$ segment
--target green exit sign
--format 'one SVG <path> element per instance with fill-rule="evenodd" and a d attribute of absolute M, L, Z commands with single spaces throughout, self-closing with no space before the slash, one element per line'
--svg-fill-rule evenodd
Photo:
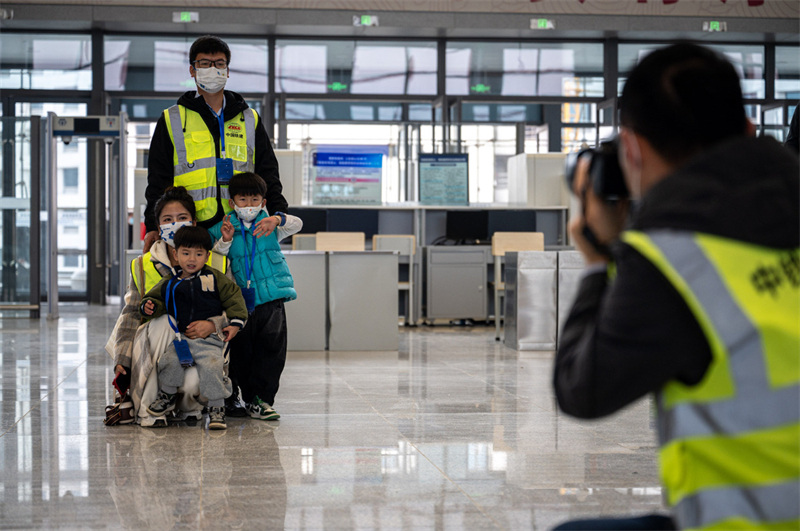
<path fill-rule="evenodd" d="M 353 15 L 353 26 L 360 27 L 367 27 L 371 26 L 375 27 L 379 26 L 379 21 L 378 16 L 374 15 Z"/>
<path fill-rule="evenodd" d="M 703 31 L 712 32 L 727 32 L 727 23 L 724 21 L 703 21 Z"/>
<path fill-rule="evenodd" d="M 480 83 L 473 86 L 469 88 L 474 92 L 479 93 L 487 93 L 491 91 L 491 87 L 487 85 Z"/>
<path fill-rule="evenodd" d="M 179 12 L 173 12 L 172 22 L 176 23 L 199 23 L 199 12 L 185 11 Z"/>
<path fill-rule="evenodd" d="M 333 83 L 328 85 L 328 88 L 333 92 L 343 92 L 347 90 L 348 86 L 349 85 L 345 84 L 339 82 L 335 82 Z"/>
<path fill-rule="evenodd" d="M 531 18 L 530 21 L 530 29 L 537 30 L 551 30 L 555 29 L 555 23 L 552 19 L 538 18 Z"/>

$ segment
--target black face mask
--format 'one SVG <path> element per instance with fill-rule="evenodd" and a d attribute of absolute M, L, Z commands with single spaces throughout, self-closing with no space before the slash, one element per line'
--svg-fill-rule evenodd
<path fill-rule="evenodd" d="M 582 233 L 583 237 L 587 240 L 596 252 L 608 258 L 611 258 L 611 252 L 609 246 L 599 242 L 595 234 L 588 225 L 584 222 Z"/>

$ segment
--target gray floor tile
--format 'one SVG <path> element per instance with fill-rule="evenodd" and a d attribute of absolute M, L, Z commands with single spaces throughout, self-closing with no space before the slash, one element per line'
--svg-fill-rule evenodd
<path fill-rule="evenodd" d="M 566 519 L 614 514 L 637 514 L 662 510 L 651 403 L 647 399 L 603 421 L 585 422 L 566 417 L 557 410 L 551 388 L 552 352 L 517 352 L 494 340 L 494 327 L 434 327 L 400 328 L 398 352 L 290 352 L 276 403 L 280 422 L 229 418 L 227 431 L 208 431 L 202 423 L 179 423 L 160 430 L 132 426 L 104 427 L 104 408 L 111 400 L 112 361 L 102 349 L 115 321 L 117 308 L 67 304 L 59 321 L 2 318 L 0 381 L 0 457 L 4 466 L 0 483 L 0 528 L 77 528 L 408 529 L 548 529 Z"/>

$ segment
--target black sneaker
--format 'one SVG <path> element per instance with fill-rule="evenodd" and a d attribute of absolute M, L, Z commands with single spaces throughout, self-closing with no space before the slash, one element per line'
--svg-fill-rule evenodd
<path fill-rule="evenodd" d="M 225 407 L 210 407 L 208 415 L 209 415 L 209 421 L 208 428 L 211 430 L 223 430 L 228 429 L 225 420 Z"/>
<path fill-rule="evenodd" d="M 177 394 L 169 395 L 163 391 L 159 390 L 156 400 L 147 407 L 146 409 L 149 414 L 155 417 L 161 417 L 171 412 L 175 409 L 177 402 Z"/>
<path fill-rule="evenodd" d="M 238 397 L 235 393 L 225 399 L 225 412 L 226 416 L 231 417 L 247 417 L 249 412 L 243 407 L 238 399 Z"/>

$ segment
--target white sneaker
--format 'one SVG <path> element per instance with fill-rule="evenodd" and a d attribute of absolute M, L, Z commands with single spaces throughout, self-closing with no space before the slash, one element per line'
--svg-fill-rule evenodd
<path fill-rule="evenodd" d="M 277 413 L 271 405 L 265 402 L 256 396 L 252 402 L 248 403 L 246 408 L 251 418 L 262 420 L 276 420 L 280 418 L 280 414 Z"/>

